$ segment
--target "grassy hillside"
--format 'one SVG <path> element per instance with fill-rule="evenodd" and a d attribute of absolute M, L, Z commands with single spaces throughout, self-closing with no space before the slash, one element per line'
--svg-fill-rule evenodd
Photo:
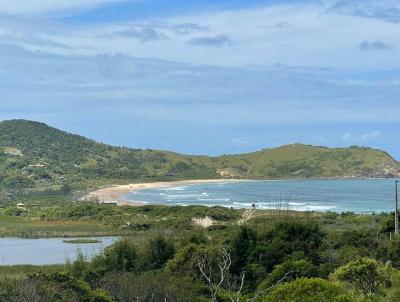
<path fill-rule="evenodd" d="M 257 152 L 240 155 L 227 156 L 219 157 L 217 161 L 221 171 L 231 170 L 233 174 L 251 178 L 285 178 L 308 177 L 392 177 L 399 172 L 399 163 L 388 154 L 383 151 L 363 147 L 335 148 L 320 147 L 298 144 L 293 144 L 271 149 L 267 149 Z"/>
<path fill-rule="evenodd" d="M 291 178 L 314 177 L 390 177 L 399 172 L 399 164 L 385 152 L 368 148 L 355 147 L 343 149 L 333 149 L 296 144 L 273 149 L 267 149 L 257 152 L 239 155 L 226 155 L 218 157 L 190 156 L 165 151 L 143 150 L 115 147 L 103 144 L 53 128 L 41 123 L 22 120 L 0 122 L 0 186 L 7 188 L 21 188 L 59 186 L 68 183 L 94 184 L 130 181 L 214 178 L 230 177 L 241 178 Z"/>

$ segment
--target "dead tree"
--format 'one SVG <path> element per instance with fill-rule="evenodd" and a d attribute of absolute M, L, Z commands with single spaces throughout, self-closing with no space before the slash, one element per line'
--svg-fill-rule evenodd
<path fill-rule="evenodd" d="M 217 264 L 219 271 L 219 275 L 218 280 L 214 280 L 213 273 L 215 269 L 213 263 L 212 259 L 211 259 L 205 255 L 199 259 L 198 263 L 198 267 L 202 275 L 208 284 L 210 290 L 211 298 L 212 302 L 218 301 L 217 300 L 218 293 L 229 274 L 229 269 L 231 265 L 231 258 L 229 253 L 225 249 L 221 249 L 220 252 L 222 261 Z"/>
<path fill-rule="evenodd" d="M 224 284 L 231 302 L 240 302 L 243 297 L 243 290 L 245 282 L 245 273 L 241 274 L 238 287 L 235 286 L 235 282 L 232 282 L 232 277 L 229 272 L 230 267 L 232 263 L 230 254 L 224 248 L 220 250 L 220 257 L 219 261 L 214 261 L 206 254 L 199 258 L 198 263 L 198 267 L 202 275 L 209 287 L 211 298 L 211 302 L 216 302 L 219 292 Z M 292 271 L 288 272 L 274 284 L 266 289 L 256 291 L 252 297 L 247 298 L 246 302 L 254 302 L 261 296 L 265 295 L 285 280 Z M 219 276 L 214 277 L 215 272 L 217 272 Z"/>

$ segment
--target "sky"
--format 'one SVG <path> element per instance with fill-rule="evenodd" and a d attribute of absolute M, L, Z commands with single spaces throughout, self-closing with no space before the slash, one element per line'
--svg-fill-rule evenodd
<path fill-rule="evenodd" d="M 400 2 L 396 0 L 263 0 L 34 0 L 0 0 L 0 120 L 23 118 L 38 121 L 109 144 L 132 147 L 169 150 L 183 153 L 216 155 L 247 152 L 296 142 L 333 147 L 360 145 L 386 150 L 400 161 Z"/>

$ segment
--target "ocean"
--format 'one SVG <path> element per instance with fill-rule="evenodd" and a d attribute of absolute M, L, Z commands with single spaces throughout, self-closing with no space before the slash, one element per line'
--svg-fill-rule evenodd
<path fill-rule="evenodd" d="M 148 189 L 130 193 L 123 198 L 151 204 L 174 205 L 186 206 L 191 205 L 220 206 L 238 208 L 250 208 L 254 203 L 258 209 L 287 209 L 299 211 L 324 211 L 366 213 L 374 213 L 394 211 L 395 197 L 395 183 L 393 179 L 331 179 L 329 180 L 277 180 L 230 182 L 225 181 L 210 183 L 183 185 L 173 185 L 169 187 Z"/>

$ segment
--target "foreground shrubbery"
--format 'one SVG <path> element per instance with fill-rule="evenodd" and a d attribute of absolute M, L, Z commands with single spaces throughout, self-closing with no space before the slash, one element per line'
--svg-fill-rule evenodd
<path fill-rule="evenodd" d="M 398 255 L 399 239 L 389 241 L 384 234 L 380 235 L 369 230 L 334 230 L 327 232 L 314 222 L 289 221 L 276 223 L 272 228 L 260 228 L 249 225 L 238 227 L 234 233 L 230 232 L 216 240 L 211 236 L 212 232 L 205 233 L 197 229 L 173 242 L 164 235 L 158 235 L 140 244 L 126 238 L 105 249 L 103 253 L 89 261 L 81 254 L 61 272 L 53 273 L 32 273 L 9 277 L 2 277 L 0 281 L 0 301 L 81 301 L 85 302 L 126 301 L 243 301 L 318 302 L 343 302 L 400 301 L 400 276 Z"/>

